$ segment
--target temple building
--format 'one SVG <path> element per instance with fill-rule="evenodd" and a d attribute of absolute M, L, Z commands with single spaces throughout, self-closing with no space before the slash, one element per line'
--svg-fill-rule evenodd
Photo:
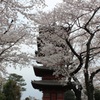
<path fill-rule="evenodd" d="M 69 87 L 65 85 L 65 86 L 61 84 L 58 80 L 59 79 L 54 76 L 53 75 L 54 70 L 44 66 L 44 65 L 42 66 L 34 66 L 33 68 L 36 76 L 41 77 L 41 80 L 35 81 L 37 80 L 35 80 L 31 82 L 34 89 L 38 89 L 38 90 L 42 91 L 43 95 L 42 100 L 64 100 L 64 94 L 67 88 L 68 90 L 69 88 Z M 48 40 L 45 41 L 41 39 L 44 38 L 45 38 L 42 33 L 45 32 L 49 32 L 47 31 L 51 32 L 55 30 L 53 30 L 54 28 L 53 26 L 49 31 L 49 27 L 46 27 L 42 28 L 39 32 L 39 38 L 38 36 L 37 41 L 38 51 L 36 52 L 36 56 L 41 57 L 41 56 L 45 56 L 46 55 L 42 53 L 44 52 L 41 52 L 42 49 L 46 42 L 47 44 L 48 42 Z"/>

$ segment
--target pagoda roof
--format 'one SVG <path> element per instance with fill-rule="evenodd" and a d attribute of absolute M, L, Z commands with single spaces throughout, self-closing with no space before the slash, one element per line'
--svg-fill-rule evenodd
<path fill-rule="evenodd" d="M 70 88 L 66 85 L 64 85 L 59 82 L 57 81 L 59 80 L 41 80 L 39 81 L 31 81 L 31 83 L 33 87 L 33 88 L 41 90 L 46 89 L 50 89 L 48 90 L 52 89 L 61 90 L 61 89 L 65 90 Z"/>
<path fill-rule="evenodd" d="M 42 70 L 40 69 L 45 70 L 53 70 L 48 67 L 42 66 L 34 66 L 34 68 L 38 69 Z"/>
<path fill-rule="evenodd" d="M 34 67 L 34 71 L 36 76 L 42 76 L 40 77 L 47 75 L 52 75 L 54 71 L 54 70 L 47 68 L 49 67 L 39 66 L 34 66 L 33 69 Z"/>

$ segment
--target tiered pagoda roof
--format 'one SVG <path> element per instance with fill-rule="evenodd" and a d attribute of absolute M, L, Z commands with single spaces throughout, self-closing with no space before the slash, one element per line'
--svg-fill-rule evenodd
<path fill-rule="evenodd" d="M 45 89 L 49 88 L 47 89 L 53 89 L 51 88 L 56 89 L 58 88 L 59 89 L 64 89 L 69 88 L 68 87 L 61 84 L 57 79 L 56 77 L 55 79 L 53 75 L 52 75 L 54 71 L 55 70 L 50 69 L 46 67 L 40 66 L 35 66 L 33 67 L 34 69 L 35 75 L 38 76 L 42 77 L 42 79 L 42 80 L 35 81 L 37 80 L 35 80 L 31 82 L 33 87 L 33 88 L 41 90 Z M 47 79 L 43 79 L 45 77 L 49 77 Z M 50 79 L 50 77 L 51 77 L 51 78 Z M 65 87 L 66 87 L 67 88 L 65 88 Z"/>
<path fill-rule="evenodd" d="M 61 84 L 61 83 L 56 80 L 42 80 L 38 81 L 32 81 L 32 86 L 36 89 L 42 90 L 49 89 L 49 90 L 51 89 L 55 89 L 58 90 L 56 89 L 61 90 L 65 90 L 69 88 L 69 87 L 65 85 L 65 86 Z"/>

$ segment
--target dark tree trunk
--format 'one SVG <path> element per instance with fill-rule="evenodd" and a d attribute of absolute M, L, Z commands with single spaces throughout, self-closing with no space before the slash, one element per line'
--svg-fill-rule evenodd
<path fill-rule="evenodd" d="M 88 100 L 94 100 L 94 88 L 93 83 L 94 82 L 90 81 L 90 77 L 89 76 L 88 71 L 86 71 L 84 72 L 85 80 L 86 89 Z"/>
<path fill-rule="evenodd" d="M 72 88 L 74 92 L 76 97 L 76 100 L 83 100 L 81 98 L 81 94 L 82 86 L 80 84 L 79 86 L 77 85 L 73 82 L 69 82 L 68 84 L 71 88 L 71 90 Z"/>
<path fill-rule="evenodd" d="M 77 89 L 75 89 L 74 92 L 75 92 L 76 100 L 81 100 L 81 91 Z"/>
<path fill-rule="evenodd" d="M 89 91 L 88 96 L 88 100 L 95 100 L 94 97 L 94 89 L 93 82 L 89 82 Z"/>
<path fill-rule="evenodd" d="M 93 86 L 90 85 L 92 84 L 90 84 L 87 89 L 87 92 L 88 100 L 94 100 L 94 91 Z"/>

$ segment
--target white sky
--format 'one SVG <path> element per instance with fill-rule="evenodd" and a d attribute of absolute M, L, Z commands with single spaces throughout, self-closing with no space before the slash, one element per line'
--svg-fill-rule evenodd
<path fill-rule="evenodd" d="M 20 75 L 22 75 L 25 80 L 27 84 L 26 89 L 27 87 L 27 91 L 24 92 L 22 96 L 22 99 L 23 100 L 23 98 L 27 97 L 28 96 L 36 97 L 37 99 L 42 100 L 42 93 L 35 89 L 33 89 L 33 87 L 31 85 L 31 80 L 38 80 L 41 78 L 36 77 L 33 70 L 32 65 L 29 69 L 29 67 L 27 68 L 23 68 L 21 71 L 20 68 L 15 70 L 14 68 L 10 68 L 9 66 L 8 71 L 10 73 L 16 73 Z M 47 5 L 49 6 L 45 8 L 45 10 L 49 10 L 50 8 L 50 10 L 54 8 L 54 7 L 57 3 L 61 3 L 62 0 L 45 0 Z M 25 51 L 30 52 L 32 53 L 34 50 L 33 50 L 30 48 L 29 48 L 24 51 L 27 52 Z M 23 50 L 26 48 L 24 47 L 21 49 Z"/>
<path fill-rule="evenodd" d="M 57 3 L 61 3 L 63 1 L 61 0 L 45 0 L 45 2 L 48 6 L 48 7 L 44 9 L 46 10 L 50 10 L 54 8 Z"/>

